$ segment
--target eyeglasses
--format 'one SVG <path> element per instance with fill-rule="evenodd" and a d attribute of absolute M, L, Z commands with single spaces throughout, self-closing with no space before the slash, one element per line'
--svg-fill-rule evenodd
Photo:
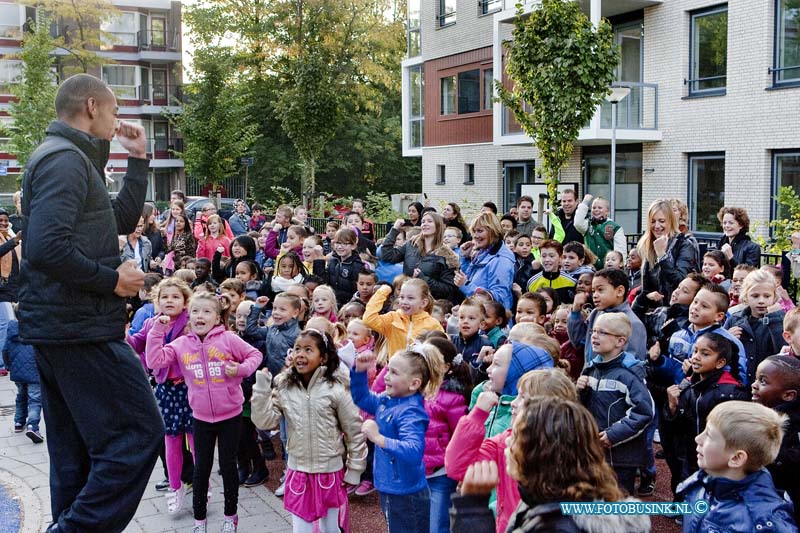
<path fill-rule="evenodd" d="M 591 332 L 592 335 L 595 335 L 607 337 L 608 336 L 624 338 L 624 336 L 622 335 L 617 334 L 598 329 L 592 329 Z"/>

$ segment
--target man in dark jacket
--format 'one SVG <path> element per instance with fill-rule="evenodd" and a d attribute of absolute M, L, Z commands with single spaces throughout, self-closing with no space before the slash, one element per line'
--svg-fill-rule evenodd
<path fill-rule="evenodd" d="M 142 211 L 147 185 L 146 137 L 143 128 L 117 121 L 117 101 L 105 83 L 90 75 L 77 75 L 62 83 L 55 104 L 58 119 L 47 128 L 47 137 L 29 159 L 23 182 L 22 208 L 24 233 L 18 315 L 22 340 L 34 346 L 40 377 L 50 457 L 52 531 L 122 531 L 134 515 L 154 465 L 164 433 L 163 423 L 140 361 L 125 340 L 125 297 L 136 295 L 145 277 L 132 261 L 121 263 L 117 236 L 133 233 Z M 124 185 L 115 202 L 110 202 L 104 175 L 111 139 L 115 136 L 129 154 Z"/>

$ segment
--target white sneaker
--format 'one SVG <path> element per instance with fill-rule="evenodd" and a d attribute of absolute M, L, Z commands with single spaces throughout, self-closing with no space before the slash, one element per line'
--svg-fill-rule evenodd
<path fill-rule="evenodd" d="M 167 501 L 167 511 L 169 515 L 174 515 L 182 509 L 185 498 L 186 492 L 183 485 L 176 490 L 171 492 L 166 495 Z"/>
<path fill-rule="evenodd" d="M 285 481 L 284 479 L 274 493 L 274 494 L 279 497 L 280 497 L 284 496 L 285 492 Z"/>
<path fill-rule="evenodd" d="M 661 443 L 660 434 L 658 429 L 656 429 L 654 433 L 653 442 L 656 443 Z"/>
<path fill-rule="evenodd" d="M 237 533 L 237 527 L 238 517 L 225 517 L 222 526 L 221 533 Z"/>
<path fill-rule="evenodd" d="M 204 521 L 200 523 L 196 523 L 192 531 L 192 533 L 207 533 L 207 524 L 205 520 Z"/>

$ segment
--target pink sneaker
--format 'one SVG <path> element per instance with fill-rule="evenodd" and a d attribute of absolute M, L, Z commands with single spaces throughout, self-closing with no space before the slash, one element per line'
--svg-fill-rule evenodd
<path fill-rule="evenodd" d="M 356 488 L 354 492 L 355 496 L 365 496 L 375 491 L 375 488 L 372 482 L 365 480 L 360 483 Z"/>
<path fill-rule="evenodd" d="M 348 496 L 354 494 L 356 490 L 359 487 L 356 485 L 348 485 L 346 491 L 348 495 Z"/>

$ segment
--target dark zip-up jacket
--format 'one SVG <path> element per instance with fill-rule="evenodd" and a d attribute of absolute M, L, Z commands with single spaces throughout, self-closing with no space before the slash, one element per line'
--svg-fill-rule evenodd
<path fill-rule="evenodd" d="M 313 261 L 313 274 L 322 277 L 324 283 L 330 285 L 335 293 L 338 307 L 341 307 L 350 301 L 353 295 L 357 290 L 357 286 L 358 274 L 366 269 L 362 260 L 354 253 L 344 261 L 334 252 L 326 263 L 324 259 L 318 259 Z"/>
<path fill-rule="evenodd" d="M 718 243 L 717 248 L 721 249 L 724 244 L 730 244 L 734 256 L 730 259 L 731 269 L 740 264 L 748 264 L 758 268 L 760 267 L 760 261 L 761 249 L 759 245 L 751 240 L 751 238 L 742 230 L 731 240 L 724 235 Z"/>
<path fill-rule="evenodd" d="M 707 418 L 713 408 L 720 403 L 733 400 L 750 401 L 751 395 L 748 388 L 739 383 L 727 370 L 721 369 L 712 373 L 705 379 L 701 380 L 699 375 L 692 375 L 691 382 L 683 381 L 677 409 L 675 415 L 670 412 L 667 404 L 664 408 L 664 416 L 666 420 L 674 420 L 674 434 L 678 456 L 686 469 L 682 474 L 682 478 L 687 477 L 698 469 L 696 451 L 695 437 L 705 430 Z"/>
<path fill-rule="evenodd" d="M 645 384 L 644 362 L 627 352 L 623 352 L 607 362 L 599 356 L 592 358 L 581 374 L 589 376 L 589 383 L 580 393 L 580 399 L 593 415 L 601 432 L 605 432 L 613 446 L 605 451 L 611 467 L 629 467 L 642 466 L 647 463 L 647 454 L 645 429 L 654 418 L 654 406 L 652 398 Z"/>
<path fill-rule="evenodd" d="M 760 319 L 753 318 L 749 307 L 745 307 L 743 310 L 728 317 L 723 327 L 728 331 L 731 327 L 738 326 L 743 330 L 739 339 L 742 344 L 747 355 L 747 383 L 753 383 L 758 365 L 768 356 L 779 353 L 786 343 L 783 337 L 783 322 L 785 314 L 782 309 L 768 314 Z"/>
<path fill-rule="evenodd" d="M 133 233 L 141 215 L 147 188 L 148 160 L 128 157 L 127 170 L 122 188 L 114 202 L 109 198 L 104 171 L 108 159 L 110 143 L 56 120 L 47 128 L 47 137 L 31 156 L 23 181 L 22 192 L 23 234 L 18 316 L 22 340 L 30 344 L 83 343 L 125 339 L 125 300 L 114 293 L 118 278 L 117 268 L 121 263 L 118 236 Z"/>
<path fill-rule="evenodd" d="M 460 265 L 459 257 L 451 250 L 443 245 L 438 249 L 423 256 L 415 244 L 411 242 L 407 242 L 399 248 L 394 247 L 398 231 L 393 227 L 384 240 L 381 250 L 381 260 L 390 263 L 403 263 L 403 272 L 406 276 L 413 277 L 415 269 L 420 269 L 419 278 L 423 280 L 429 285 L 432 296 L 436 299 L 447 299 L 458 305 L 463 299 L 463 295 L 454 282 L 454 272 Z"/>

